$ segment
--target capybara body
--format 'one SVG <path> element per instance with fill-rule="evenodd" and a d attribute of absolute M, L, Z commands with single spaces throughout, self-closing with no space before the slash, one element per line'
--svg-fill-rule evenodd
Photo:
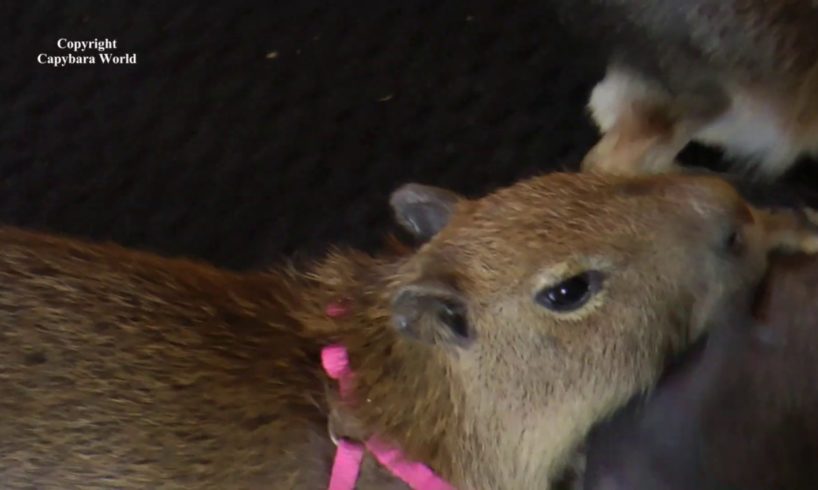
<path fill-rule="evenodd" d="M 522 182 L 475 201 L 419 184 L 403 187 L 391 197 L 397 220 L 424 243 L 415 253 L 374 257 L 352 251 L 336 251 L 308 268 L 239 273 L 219 270 L 205 264 L 9 228 L 0 229 L 0 487 L 11 489 L 121 488 L 204 489 L 326 488 L 335 448 L 327 428 L 332 419 L 335 436 L 361 441 L 373 434 L 401 449 L 407 458 L 425 463 L 458 489 L 547 489 L 593 424 L 654 383 L 668 358 L 699 336 L 711 317 L 733 293 L 752 290 L 766 269 L 766 252 L 781 245 L 798 248 L 803 230 L 781 231 L 782 222 L 746 205 L 729 185 L 715 178 L 666 176 L 631 178 L 585 174 L 552 174 Z M 330 343 L 346 346 L 354 374 L 354 400 L 339 400 L 337 385 L 321 370 L 320 351 Z M 407 488 L 367 457 L 357 488 Z"/>

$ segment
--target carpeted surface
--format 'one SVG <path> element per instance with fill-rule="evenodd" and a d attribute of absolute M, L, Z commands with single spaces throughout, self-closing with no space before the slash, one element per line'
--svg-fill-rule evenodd
<path fill-rule="evenodd" d="M 435 184 L 473 195 L 542 171 L 573 167 L 597 137 L 583 110 L 588 91 L 601 75 L 604 64 L 560 29 L 544 2 L 497 0 L 315 2 L 306 0 L 214 3 L 58 1 L 4 2 L 0 75 L 0 221 L 117 242 L 170 255 L 189 255 L 234 268 L 253 267 L 283 255 L 318 253 L 330 244 L 348 244 L 373 250 L 391 224 L 385 196 L 398 185 L 409 180 Z M 85 40 L 97 37 L 117 40 L 118 53 L 137 53 L 137 65 L 76 65 L 57 68 L 37 63 L 37 54 L 67 55 L 56 46 L 58 39 Z M 686 159 L 713 160 L 713 153 L 693 150 Z M 801 174 L 797 182 L 814 182 Z"/>

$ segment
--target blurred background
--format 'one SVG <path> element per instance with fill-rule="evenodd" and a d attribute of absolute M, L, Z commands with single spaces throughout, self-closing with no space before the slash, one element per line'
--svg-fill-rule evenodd
<path fill-rule="evenodd" d="M 546 2 L 493 0 L 319 2 L 308 0 L 241 2 L 6 1 L 0 4 L 0 115 L 0 222 L 121 243 L 167 255 L 185 255 L 237 269 L 258 267 L 284 257 L 317 255 L 334 243 L 376 250 L 392 227 L 386 196 L 401 183 L 412 181 L 443 186 L 472 195 L 548 170 L 573 170 L 597 136 L 584 110 L 589 91 L 604 71 L 604 61 L 562 30 Z M 72 65 L 61 67 L 37 64 L 37 54 L 67 55 L 55 45 L 58 39 L 81 40 L 109 38 L 117 41 L 117 53 L 137 53 L 136 65 Z M 719 162 L 717 154 L 694 147 L 682 159 L 702 163 Z M 810 182 L 809 170 L 800 170 L 791 182 Z"/>

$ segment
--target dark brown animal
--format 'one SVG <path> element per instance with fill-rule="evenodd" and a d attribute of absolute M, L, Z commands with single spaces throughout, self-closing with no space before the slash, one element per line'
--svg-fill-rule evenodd
<path fill-rule="evenodd" d="M 189 261 L 161 258 L 140 252 L 11 229 L 0 229 L 0 486 L 7 489 L 215 489 L 324 488 L 335 449 L 327 430 L 331 419 L 338 436 L 359 440 L 374 434 L 400 447 L 408 457 L 426 463 L 460 489 L 546 489 L 594 423 L 655 382 L 667 358 L 699 336 L 711 316 L 734 293 L 753 289 L 765 270 L 768 250 L 780 247 L 815 249 L 816 235 L 791 215 L 773 215 L 748 207 L 730 186 L 715 178 L 673 177 L 621 178 L 590 175 L 554 174 L 530 180 L 474 201 L 434 188 L 409 184 L 391 197 L 398 220 L 426 245 L 412 255 L 375 258 L 351 251 L 336 252 L 310 269 L 238 274 Z M 319 349 L 337 341 L 347 346 L 356 378 L 354 403 L 342 403 L 320 366 Z M 404 488 L 367 459 L 358 489 Z M 325 316 L 325 305 L 341 300 L 350 313 L 337 319 Z"/>
<path fill-rule="evenodd" d="M 610 421 L 596 430 L 590 438 L 586 490 L 716 490 L 731 489 L 754 490 L 812 490 L 818 487 L 818 306 L 815 297 L 818 286 L 818 259 L 804 257 L 775 259 L 753 317 L 746 298 L 731 307 L 719 322 L 706 344 L 678 366 L 647 400 L 637 400 Z"/>
<path fill-rule="evenodd" d="M 620 173 L 664 172 L 673 168 L 676 156 L 691 140 L 722 147 L 742 168 L 760 176 L 774 177 L 786 172 L 801 155 L 818 153 L 818 13 L 818 3 L 811 0 L 549 0 L 559 5 L 567 24 L 591 39 L 611 58 L 607 73 L 590 95 L 589 109 L 603 136 L 583 161 L 583 169 Z"/>

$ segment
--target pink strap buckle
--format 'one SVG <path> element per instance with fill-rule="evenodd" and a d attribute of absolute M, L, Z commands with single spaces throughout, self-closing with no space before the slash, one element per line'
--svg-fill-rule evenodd
<path fill-rule="evenodd" d="M 331 436 L 337 447 L 328 490 L 353 490 L 358 477 L 365 449 L 375 457 L 377 461 L 414 490 L 456 490 L 447 483 L 424 464 L 407 461 L 400 450 L 392 448 L 373 437 L 362 445 L 343 440 L 336 440 L 331 431 Z M 352 373 L 350 368 L 346 349 L 339 345 L 331 345 L 322 349 L 322 364 L 329 377 L 338 381 L 341 397 L 349 400 L 351 387 L 350 380 Z"/>

